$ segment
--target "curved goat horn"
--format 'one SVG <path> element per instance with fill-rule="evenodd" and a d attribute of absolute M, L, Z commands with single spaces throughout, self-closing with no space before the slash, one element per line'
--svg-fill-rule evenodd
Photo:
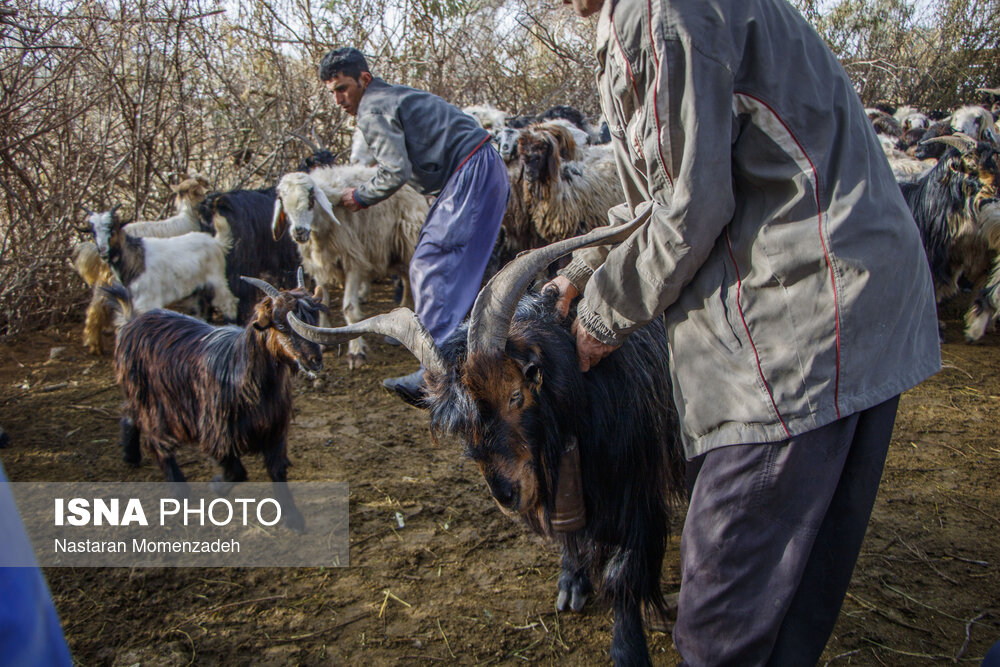
<path fill-rule="evenodd" d="M 299 265 L 297 272 L 297 287 L 301 289 L 305 289 L 304 274 L 303 268 Z"/>
<path fill-rule="evenodd" d="M 411 310 L 407 308 L 397 308 L 388 313 L 374 316 L 353 324 L 337 328 L 325 328 L 309 325 L 297 318 L 292 312 L 287 317 L 289 323 L 300 336 L 313 342 L 329 346 L 341 344 L 367 333 L 374 333 L 393 337 L 400 341 L 418 360 L 425 369 L 437 375 L 445 375 L 449 369 L 449 365 L 442 356 L 433 339 Z"/>
<path fill-rule="evenodd" d="M 296 131 L 291 131 L 287 134 L 292 137 L 299 140 L 315 153 L 320 151 L 321 147 L 302 134 Z"/>
<path fill-rule="evenodd" d="M 242 280 L 257 287 L 269 297 L 276 298 L 280 296 L 280 291 L 265 281 L 257 278 L 243 276 L 239 276 Z"/>
<path fill-rule="evenodd" d="M 959 150 L 963 155 L 974 149 L 977 143 L 975 139 L 963 133 L 954 133 L 956 134 L 946 136 L 929 138 L 920 142 L 921 144 L 942 143 L 953 147 Z"/>
<path fill-rule="evenodd" d="M 505 349 L 509 328 L 519 300 L 536 275 L 553 261 L 578 249 L 593 246 L 617 243 L 624 240 L 648 219 L 648 215 L 641 215 L 626 224 L 612 227 L 599 227 L 586 234 L 554 243 L 518 256 L 493 277 L 481 291 L 472 309 L 468 331 L 468 353 Z"/>

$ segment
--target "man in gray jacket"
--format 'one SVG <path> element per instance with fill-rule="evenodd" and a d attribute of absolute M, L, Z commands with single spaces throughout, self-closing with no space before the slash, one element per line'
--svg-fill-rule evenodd
<path fill-rule="evenodd" d="M 377 172 L 371 181 L 344 194 L 340 203 L 351 211 L 376 205 L 407 183 L 424 195 L 438 195 L 421 230 L 409 270 L 416 314 L 439 345 L 463 319 L 474 302 L 504 214 L 510 187 L 505 165 L 489 140 L 490 135 L 470 116 L 435 95 L 404 86 L 391 85 L 371 74 L 365 58 L 357 49 L 347 47 L 330 51 L 321 61 L 318 74 L 343 110 L 356 118 L 356 122 L 377 163 Z M 404 376 L 388 379 L 382 384 L 412 404 L 419 405 L 422 391 L 422 370 Z"/>
<path fill-rule="evenodd" d="M 580 15 L 599 12 L 597 47 L 599 93 L 612 138 L 627 203 L 609 211 L 612 225 L 640 217 L 647 222 L 616 248 L 580 251 L 554 282 L 562 292 L 561 308 L 582 292 L 574 328 L 581 368 L 585 370 L 618 347 L 626 335 L 659 316 L 666 319 L 674 394 L 692 474 L 690 506 L 681 540 L 681 586 L 673 641 L 687 665 L 805 665 L 817 662 L 837 619 L 869 519 L 893 427 L 899 394 L 939 370 L 940 356 L 932 282 L 917 230 L 849 78 L 818 35 L 786 0 L 571 0 Z"/>

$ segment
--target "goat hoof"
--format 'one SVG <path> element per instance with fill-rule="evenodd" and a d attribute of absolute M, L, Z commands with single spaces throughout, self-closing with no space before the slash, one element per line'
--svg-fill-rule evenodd
<path fill-rule="evenodd" d="M 358 369 L 365 365 L 367 358 L 366 353 L 348 353 L 347 358 L 348 366 L 350 370 Z"/>
<path fill-rule="evenodd" d="M 122 459 L 125 463 L 133 467 L 139 467 L 141 463 L 141 455 L 136 454 L 134 456 L 130 454 L 124 454 Z"/>
<path fill-rule="evenodd" d="M 558 594 L 556 604 L 557 611 L 563 612 L 568 609 L 578 614 L 582 610 L 592 590 L 592 587 L 586 575 L 582 575 L 560 577 Z"/>
<path fill-rule="evenodd" d="M 228 482 L 223 479 L 221 475 L 216 475 L 211 481 L 209 485 L 212 492 L 221 497 L 228 495 L 235 484 L 234 482 Z"/>

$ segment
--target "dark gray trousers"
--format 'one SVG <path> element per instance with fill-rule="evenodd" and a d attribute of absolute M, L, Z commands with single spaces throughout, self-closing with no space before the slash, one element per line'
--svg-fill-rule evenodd
<path fill-rule="evenodd" d="M 681 541 L 681 587 L 673 640 L 686 665 L 813 665 L 818 661 L 836 622 L 862 544 L 883 469 L 898 404 L 897 398 L 783 442 L 728 446 L 713 450 L 690 462 L 691 498 Z"/>

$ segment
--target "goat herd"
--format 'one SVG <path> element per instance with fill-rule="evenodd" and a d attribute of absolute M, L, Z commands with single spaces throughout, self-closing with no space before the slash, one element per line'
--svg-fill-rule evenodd
<path fill-rule="evenodd" d="M 347 364 L 353 371 L 372 355 L 360 335 L 373 332 L 402 341 L 426 369 L 431 432 L 459 436 L 504 512 L 523 520 L 534 532 L 556 540 L 564 553 L 556 607 L 580 611 L 595 582 L 616 611 L 611 656 L 621 663 L 648 662 L 642 613 L 663 609 L 660 574 L 668 533 L 667 508 L 682 495 L 683 461 L 672 404 L 663 325 L 648 326 L 582 381 L 567 324 L 555 311 L 553 294 L 525 294 L 536 275 L 575 249 L 621 240 L 632 227 L 606 228 L 606 210 L 624 201 L 607 137 L 571 107 L 555 107 L 538 117 L 512 117 L 488 106 L 466 109 L 491 133 L 508 167 L 512 193 L 484 286 L 467 322 L 439 349 L 409 309 L 363 319 L 362 308 L 374 280 L 395 275 L 401 283 L 400 303 L 410 302 L 407 267 L 430 204 L 407 185 L 379 206 L 353 213 L 337 205 L 344 191 L 368 181 L 376 170 L 362 138 L 355 133 L 349 165 L 336 165 L 330 153 L 318 152 L 271 188 L 212 193 L 203 178 L 186 178 L 175 186 L 177 214 L 168 220 L 121 223 L 116 209 L 88 215 L 90 240 L 75 246 L 75 267 L 94 292 L 84 325 L 84 344 L 93 354 L 103 354 L 106 331 L 117 321 L 116 377 L 127 397 L 120 432 L 125 461 L 138 465 L 141 441 L 172 482 L 185 479 L 173 457 L 178 444 L 194 444 L 222 467 L 221 482 L 232 483 L 248 478 L 239 456 L 260 451 L 272 481 L 286 482 L 286 438 L 291 416 L 291 378 L 296 368 L 312 374 L 322 369 L 324 347 L 348 343 Z M 978 340 L 1000 313 L 1000 133 L 994 109 L 966 106 L 934 122 L 911 107 L 870 109 L 869 115 L 922 235 L 940 301 L 969 285 L 978 295 L 966 316 L 966 338 Z M 559 530 L 561 461 L 569 451 L 579 455 L 587 516 L 582 528 Z M 336 286 L 343 289 L 344 327 L 329 329 L 330 294 Z M 233 326 L 216 327 L 193 318 L 211 319 L 213 310 Z M 293 511 L 285 519 L 289 528 L 303 530 L 301 517 Z M 625 472 L 616 460 L 637 461 Z M 305 274 L 316 284 L 307 291 Z"/>

